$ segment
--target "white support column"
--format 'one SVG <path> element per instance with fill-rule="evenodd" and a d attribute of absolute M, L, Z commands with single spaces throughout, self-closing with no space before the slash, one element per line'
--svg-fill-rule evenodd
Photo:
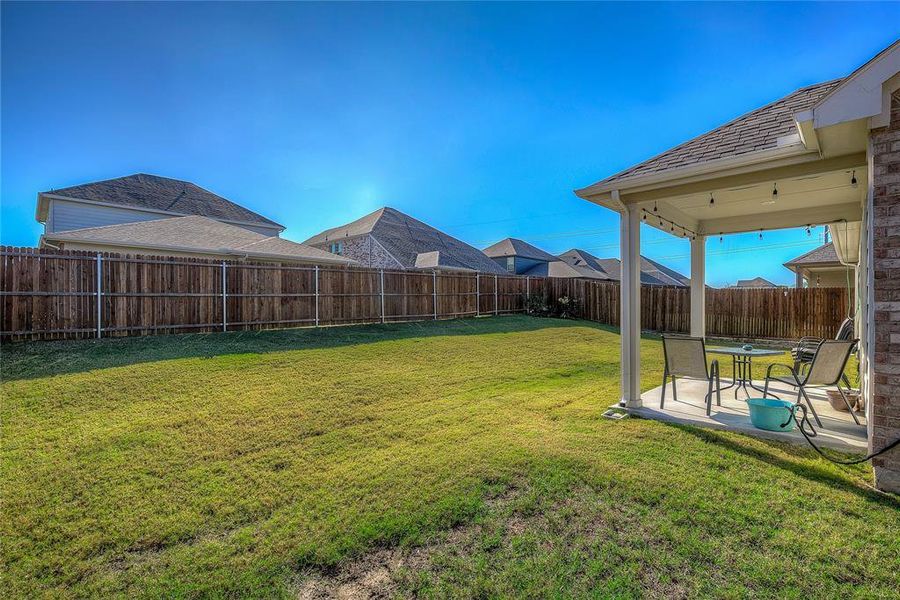
<path fill-rule="evenodd" d="M 706 240 L 705 236 L 700 235 L 690 241 L 690 336 L 705 338 L 706 313 L 705 308 L 705 250 Z"/>
<path fill-rule="evenodd" d="M 641 406 L 640 391 L 640 208 L 624 205 L 620 220 L 621 284 L 620 292 L 621 306 L 620 314 L 621 340 L 621 404 L 628 407 L 636 408 Z"/>

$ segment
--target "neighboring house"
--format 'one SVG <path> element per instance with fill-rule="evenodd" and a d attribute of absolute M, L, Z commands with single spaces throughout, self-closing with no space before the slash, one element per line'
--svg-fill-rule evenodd
<path fill-rule="evenodd" d="M 615 258 L 599 258 L 583 250 L 577 249 L 572 249 L 560 255 L 559 259 L 575 267 L 585 267 L 605 275 L 612 280 L 619 281 L 621 266 L 619 259 Z M 641 285 L 687 287 L 691 284 L 689 278 L 651 259 L 641 256 Z"/>
<path fill-rule="evenodd" d="M 838 258 L 833 242 L 829 242 L 785 263 L 784 267 L 796 273 L 796 287 L 848 287 L 853 288 L 855 283 L 855 274 L 852 267 L 842 264 Z"/>
<path fill-rule="evenodd" d="M 507 238 L 486 248 L 483 252 L 508 273 L 519 274 L 524 274 L 528 271 L 537 267 L 547 270 L 546 265 L 559 261 L 557 257 L 534 246 L 522 240 L 514 238 Z"/>
<path fill-rule="evenodd" d="M 247 259 L 288 263 L 349 265 L 352 260 L 275 236 L 269 236 L 238 226 L 199 216 L 182 216 L 65 231 L 57 233 L 47 233 L 42 236 L 41 245 L 70 250 L 83 250 L 132 254 L 144 254 L 215 259 Z"/>
<path fill-rule="evenodd" d="M 384 207 L 350 223 L 324 231 L 306 240 L 304 244 L 352 259 L 367 267 L 403 270 L 427 269 L 476 271 L 489 273 L 506 274 L 505 270 L 479 250 L 393 208 Z"/>
<path fill-rule="evenodd" d="M 782 287 L 762 277 L 756 277 L 752 279 L 741 279 L 736 282 L 736 284 L 730 287 L 737 288 L 773 288 Z"/>
<path fill-rule="evenodd" d="M 205 217 L 247 229 L 269 237 L 276 237 L 284 230 L 283 226 L 244 207 L 189 182 L 147 174 L 137 174 L 128 176 L 38 193 L 36 220 L 44 224 L 44 234 L 88 228 L 190 215 Z"/>

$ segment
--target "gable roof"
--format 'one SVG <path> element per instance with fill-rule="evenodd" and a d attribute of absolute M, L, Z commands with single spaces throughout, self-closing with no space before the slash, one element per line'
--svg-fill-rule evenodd
<path fill-rule="evenodd" d="M 327 264 L 353 264 L 352 260 L 278 237 L 265 235 L 237 226 L 200 216 L 184 216 L 80 229 L 44 235 L 42 240 L 54 242 L 75 242 L 127 248 L 143 248 L 151 251 L 173 251 L 219 255 L 226 254 L 246 255 L 251 257 Z"/>
<path fill-rule="evenodd" d="M 528 259 L 548 262 L 557 261 L 557 257 L 536 247 L 522 240 L 514 238 L 506 238 L 484 249 L 484 253 L 491 258 L 500 258 L 513 256 Z"/>
<path fill-rule="evenodd" d="M 117 205 L 181 215 L 196 215 L 229 222 L 256 224 L 284 229 L 282 225 L 190 182 L 142 173 L 43 192 L 39 195 L 38 220 L 44 222 L 46 218 L 45 210 L 41 205 L 41 196 L 47 195 Z"/>
<path fill-rule="evenodd" d="M 796 267 L 802 266 L 823 265 L 832 265 L 843 266 L 838 259 L 836 250 L 833 242 L 829 242 L 810 251 L 787 262 L 783 266 L 792 270 Z"/>
<path fill-rule="evenodd" d="M 618 181 L 643 176 L 660 174 L 672 170 L 714 161 L 777 148 L 785 142 L 784 137 L 797 135 L 789 140 L 788 144 L 801 144 L 794 117 L 796 113 L 810 109 L 843 81 L 842 78 L 802 88 L 767 105 L 749 112 L 723 125 L 609 177 L 586 188 L 603 187 Z"/>
<path fill-rule="evenodd" d="M 599 258 L 581 249 L 571 249 L 558 257 L 572 266 L 583 266 L 603 273 L 613 280 L 619 281 L 621 277 L 621 264 L 618 258 Z M 685 287 L 690 285 L 690 279 L 674 270 L 641 255 L 641 283 L 645 285 L 672 286 Z"/>
<path fill-rule="evenodd" d="M 744 279 L 738 280 L 734 287 L 747 288 L 770 288 L 781 287 L 776 284 L 761 277 L 756 277 L 752 279 Z"/>
<path fill-rule="evenodd" d="M 306 240 L 303 244 L 318 245 L 364 235 L 370 235 L 406 269 L 429 268 L 465 269 L 489 273 L 506 274 L 505 270 L 479 250 L 391 207 L 384 207 L 353 222 L 324 231 Z M 439 254 L 418 259 L 420 254 L 426 255 L 435 252 Z M 427 267 L 417 266 L 417 260 L 422 265 Z"/>

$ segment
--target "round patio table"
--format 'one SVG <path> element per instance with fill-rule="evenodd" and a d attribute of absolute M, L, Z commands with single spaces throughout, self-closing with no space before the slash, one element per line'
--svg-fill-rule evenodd
<path fill-rule="evenodd" d="M 709 353 L 728 355 L 732 356 L 733 362 L 733 378 L 731 384 L 721 389 L 735 388 L 733 397 L 737 398 L 739 388 L 743 389 L 749 398 L 751 394 L 749 388 L 763 392 L 765 391 L 752 383 L 752 357 L 759 357 L 781 355 L 784 351 L 767 349 L 756 349 L 746 350 L 740 347 L 709 347 L 705 350 Z M 778 398 L 775 394 L 769 393 L 771 397 Z"/>

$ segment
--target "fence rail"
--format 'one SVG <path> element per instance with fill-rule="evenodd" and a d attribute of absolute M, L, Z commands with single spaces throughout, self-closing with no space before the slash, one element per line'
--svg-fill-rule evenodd
<path fill-rule="evenodd" d="M 203 332 L 438 319 L 525 312 L 527 297 L 538 297 L 553 307 L 563 296 L 575 299 L 577 316 L 609 325 L 619 325 L 619 286 L 613 283 L 584 280 L 451 272 L 398 271 L 340 267 L 284 265 L 151 256 L 132 256 L 46 249 L 1 247 L 0 260 L 0 340 L 62 339 L 189 332 Z M 847 292 L 839 288 L 807 289 L 707 290 L 707 334 L 743 338 L 796 338 L 806 335 L 831 336 L 847 311 Z M 687 288 L 643 287 L 641 291 L 641 317 L 644 330 L 685 332 L 689 330 L 690 294 Z"/>

